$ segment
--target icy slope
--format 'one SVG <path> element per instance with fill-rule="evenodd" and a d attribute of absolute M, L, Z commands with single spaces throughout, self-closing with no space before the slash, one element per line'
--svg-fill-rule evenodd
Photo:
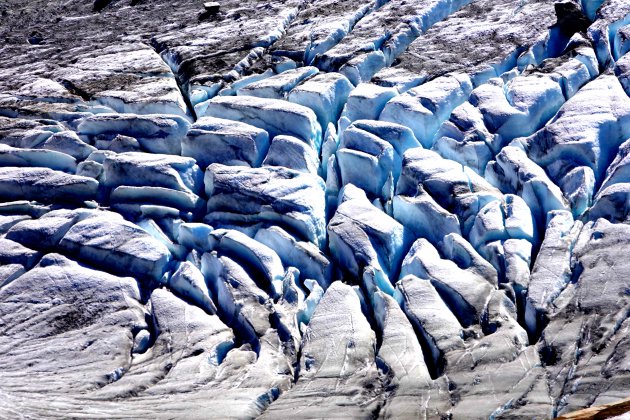
<path fill-rule="evenodd" d="M 0 8 L 0 418 L 549 418 L 626 398 L 630 389 L 630 229 L 630 4 L 623 0 L 529 0 L 221 1 L 218 6 L 194 0 L 7 1 Z"/>

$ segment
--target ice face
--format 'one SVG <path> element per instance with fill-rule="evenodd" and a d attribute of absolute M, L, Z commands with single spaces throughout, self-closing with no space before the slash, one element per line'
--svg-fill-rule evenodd
<path fill-rule="evenodd" d="M 561 179 L 567 171 L 581 165 L 588 166 L 594 171 L 596 180 L 601 183 L 606 168 L 613 158 L 616 148 L 630 136 L 628 125 L 624 122 L 628 119 L 630 102 L 615 76 L 603 75 L 585 86 L 561 108 L 550 124 L 522 142 L 530 159 L 548 169 L 554 179 Z M 593 103 L 597 103 L 598 112 L 594 114 L 586 111 Z"/>
<path fill-rule="evenodd" d="M 459 268 L 454 262 L 442 259 L 437 250 L 426 240 L 421 238 L 414 243 L 403 261 L 400 275 L 402 279 L 410 274 L 422 280 L 430 281 L 462 325 L 466 327 L 479 321 L 484 310 L 487 299 L 493 288 L 488 281 L 477 275 L 474 272 Z"/>
<path fill-rule="evenodd" d="M 269 147 L 269 136 L 267 132 L 252 125 L 219 118 L 207 117 L 201 117 L 191 127 L 186 136 L 182 141 L 182 155 L 194 158 L 199 166 L 204 168 L 213 163 L 219 163 L 227 165 L 245 165 L 253 167 L 259 167 Z"/>
<path fill-rule="evenodd" d="M 318 74 L 295 87 L 291 90 L 288 96 L 288 101 L 296 103 L 307 107 L 313 110 L 317 116 L 320 126 L 323 130 L 331 123 L 336 124 L 337 121 L 349 95 L 353 89 L 353 85 L 342 75 L 335 73 L 328 73 L 324 74 Z"/>
<path fill-rule="evenodd" d="M 413 396 L 425 392 L 431 388 L 431 375 L 425 362 L 423 350 L 415 335 L 412 325 L 395 299 L 385 293 L 377 292 L 374 296 L 374 307 L 375 317 L 382 335 L 382 343 L 377 355 L 389 365 L 398 387 L 397 395 L 387 402 L 384 408 L 389 416 L 405 415 L 410 412 L 417 413 L 422 412 L 412 401 Z"/>
<path fill-rule="evenodd" d="M 257 232 L 255 236 L 256 240 L 274 250 L 286 266 L 291 265 L 297 268 L 304 280 L 311 279 L 316 281 L 322 288 L 326 289 L 331 282 L 332 274 L 332 265 L 324 253 L 310 242 L 298 241 L 292 236 L 280 227 L 273 226 L 266 229 L 262 229 Z"/>
<path fill-rule="evenodd" d="M 137 138 L 141 146 L 148 152 L 156 153 L 179 154 L 181 150 L 181 140 L 191 125 L 187 120 L 179 116 L 151 115 L 116 114 L 99 114 L 82 120 L 77 129 L 79 135 L 90 137 L 104 135 L 114 137 L 118 134 L 122 134 Z"/>
<path fill-rule="evenodd" d="M 463 347 L 462 328 L 457 319 L 450 311 L 433 286 L 430 281 L 420 279 L 411 275 L 404 278 L 398 283 L 396 296 L 405 312 L 412 323 L 420 332 L 420 336 L 424 345 L 429 351 L 429 361 L 434 371 L 434 376 L 439 373 L 436 368 L 441 365 L 440 360 L 445 352 Z"/>
<path fill-rule="evenodd" d="M 630 191 L 628 164 L 630 145 L 630 4 L 626 1 L 405 0 L 237 1 L 198 3 L 94 1 L 66 7 L 58 1 L 33 0 L 4 10 L 0 68 L 0 347 L 0 418 L 98 417 L 169 418 L 553 418 L 579 408 L 608 403 L 625 396 L 630 383 L 628 368 L 627 252 Z"/>
<path fill-rule="evenodd" d="M 81 221 L 71 227 L 61 240 L 59 244 L 60 248 L 69 253 L 78 255 L 78 258 L 96 266 L 108 267 L 115 272 L 130 272 L 141 278 L 160 280 L 166 271 L 172 257 L 166 246 L 156 240 L 143 230 L 120 218 L 109 214 L 99 216 Z"/>
<path fill-rule="evenodd" d="M 466 75 L 454 74 L 456 75 L 445 76 L 426 83 L 416 88 L 411 89 L 398 97 L 392 99 L 385 106 L 379 118 L 380 120 L 394 122 L 409 127 L 414 133 L 424 148 L 431 148 L 440 124 L 445 120 L 456 107 L 466 101 L 472 89 L 470 78 Z"/>
<path fill-rule="evenodd" d="M 211 116 L 230 119 L 250 124 L 267 131 L 271 137 L 282 134 L 293 135 L 305 141 L 318 152 L 321 146 L 321 128 L 313 111 L 301 105 L 275 99 L 240 97 L 217 97 L 199 105 L 205 110 L 197 113 L 204 116 Z"/>
<path fill-rule="evenodd" d="M 399 93 L 394 89 L 368 83 L 360 83 L 353 89 L 348 97 L 342 116 L 342 121 L 349 123 L 360 119 L 371 120 L 377 120 L 388 101 L 394 97 Z"/>
<path fill-rule="evenodd" d="M 245 169 L 214 164 L 208 167 L 204 180 L 206 193 L 209 198 L 205 220 L 211 223 L 244 223 L 273 222 L 299 233 L 300 237 L 323 247 L 325 232 L 325 206 L 323 200 L 325 190 L 323 182 L 315 176 L 287 169 L 271 167 L 256 169 Z"/>
<path fill-rule="evenodd" d="M 263 162 L 263 166 L 273 166 L 289 168 L 298 171 L 318 175 L 320 164 L 317 154 L 310 146 L 300 139 L 290 136 L 280 135 L 274 137 Z"/>
<path fill-rule="evenodd" d="M 372 205 L 363 191 L 350 183 L 339 192 L 339 205 L 335 214 L 328 226 L 329 246 L 336 261 L 352 274 L 356 276 L 361 275 L 361 267 L 370 266 L 377 270 L 381 270 L 392 279 L 396 278 L 399 263 L 404 255 L 408 246 L 409 236 L 404 227 L 389 216 Z"/>
<path fill-rule="evenodd" d="M 318 73 L 318 69 L 314 67 L 302 67 L 302 68 L 290 70 L 284 72 L 246 85 L 236 91 L 237 95 L 274 99 L 284 99 L 289 91 L 290 91 L 304 80 L 313 76 Z"/>
<path fill-rule="evenodd" d="M 553 210 L 567 210 L 568 206 L 560 189 L 549 179 L 544 170 L 529 159 L 523 150 L 507 145 L 496 157 L 496 161 L 489 162 L 486 168 L 486 179 L 503 191 L 517 193 L 523 198 L 527 205 L 534 213 L 538 223 L 544 223 L 549 212 Z"/>
<path fill-rule="evenodd" d="M 335 282 L 328 289 L 320 301 L 310 321 L 302 342 L 303 361 L 300 366 L 301 376 L 295 387 L 282 396 L 265 415 L 271 418 L 280 415 L 287 415 L 297 406 L 301 406 L 305 399 L 318 398 L 323 402 L 306 408 L 305 415 L 321 416 L 338 403 L 346 400 L 348 394 L 353 394 L 364 404 L 357 404 L 344 409 L 344 414 L 358 416 L 366 415 L 371 403 L 370 395 L 364 391 L 365 384 L 376 379 L 378 375 L 376 364 L 372 361 L 374 357 L 376 337 L 361 309 L 360 299 L 351 287 L 340 282 Z M 344 379 L 343 384 L 331 391 L 329 387 L 331 377 Z"/>
<path fill-rule="evenodd" d="M 39 200 L 45 202 L 73 202 L 91 200 L 96 197 L 98 182 L 94 179 L 76 175 L 72 175 L 46 168 L 29 168 L 5 167 L 0 169 L 0 197 L 7 201 L 26 200 Z"/>

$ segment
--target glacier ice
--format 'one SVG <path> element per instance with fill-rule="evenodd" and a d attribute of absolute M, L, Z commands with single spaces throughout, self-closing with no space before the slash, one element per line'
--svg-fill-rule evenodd
<path fill-rule="evenodd" d="M 425 148 L 429 148 L 433 145 L 434 137 L 438 130 L 439 126 L 450 114 L 455 108 L 467 100 L 472 90 L 472 84 L 468 75 L 454 74 L 435 79 L 410 90 L 399 96 L 387 102 L 379 118 L 380 120 L 398 123 L 409 127 L 414 133 L 416 137 Z"/>
<path fill-rule="evenodd" d="M 204 168 L 213 163 L 219 163 L 227 165 L 245 165 L 253 167 L 260 166 L 269 147 L 269 136 L 266 131 L 248 124 L 219 118 L 207 117 L 201 117 L 193 124 L 182 141 L 182 156 L 193 157 L 200 167 Z"/>
<path fill-rule="evenodd" d="M 203 173 L 196 164 L 195 159 L 170 155 L 163 155 L 132 152 L 117 154 L 110 154 L 106 156 L 103 162 L 104 175 L 103 184 L 109 187 L 116 187 L 121 185 L 132 186 L 151 186 L 162 187 L 180 191 L 187 191 L 198 194 L 202 188 Z"/>
<path fill-rule="evenodd" d="M 333 274 L 333 269 L 331 263 L 323 252 L 310 242 L 298 241 L 287 232 L 278 226 L 272 226 L 268 228 L 258 230 L 254 239 L 270 248 L 276 252 L 285 266 L 293 266 L 299 270 L 299 274 L 303 278 L 305 282 L 309 279 L 316 281 L 318 285 L 325 289 L 330 285 Z"/>
<path fill-rule="evenodd" d="M 345 403 L 344 414 L 362 417 L 367 415 L 376 403 L 371 393 L 364 388 L 366 384 L 377 381 L 378 371 L 374 359 L 376 337 L 361 309 L 360 299 L 351 287 L 338 281 L 330 286 L 320 301 L 304 334 L 299 374 L 295 386 L 284 394 L 270 407 L 265 416 L 271 418 L 284 415 L 289 415 L 299 408 L 304 416 L 318 417 L 325 416 L 333 406 L 338 410 L 338 404 Z M 349 395 L 354 400 L 352 405 L 348 404 Z M 335 386 L 339 377 L 344 379 Z M 371 386 L 379 386 L 377 382 Z"/>
<path fill-rule="evenodd" d="M 442 124 L 436 134 L 432 149 L 445 158 L 455 161 L 472 169 L 479 174 L 483 176 L 487 164 L 494 156 L 493 146 L 496 142 L 495 137 L 486 127 L 483 120 L 483 115 L 480 110 L 469 102 L 466 102 L 454 109 L 449 119 Z"/>
<path fill-rule="evenodd" d="M 328 124 L 337 122 L 343 107 L 349 95 L 353 91 L 353 86 L 343 75 L 336 73 L 323 73 L 316 75 L 293 88 L 289 93 L 287 98 L 289 102 L 300 104 L 313 110 L 317 116 L 318 121 L 322 130 L 325 130 Z"/>
<path fill-rule="evenodd" d="M 316 115 L 312 110 L 301 105 L 275 99 L 243 97 L 222 96 L 211 99 L 199 105 L 202 110 L 198 111 L 198 115 L 230 119 L 250 124 L 268 132 L 270 137 L 281 134 L 292 135 L 302 139 L 319 152 L 321 145 L 322 130 L 318 123 Z"/>
<path fill-rule="evenodd" d="M 317 74 L 319 70 L 315 67 L 310 67 L 306 66 L 298 69 L 288 70 L 282 73 L 257 81 L 248 84 L 243 87 L 236 90 L 237 95 L 250 96 L 273 99 L 283 99 L 287 94 L 290 91 L 304 80 Z"/>
<path fill-rule="evenodd" d="M 343 123 L 348 124 L 359 119 L 372 120 L 377 120 L 386 104 L 393 98 L 398 95 L 397 89 L 384 87 L 375 84 L 365 83 L 359 83 L 356 88 L 351 91 L 348 97 L 341 116 Z"/>
<path fill-rule="evenodd" d="M 273 138 L 270 145 L 265 158 L 262 163 L 263 166 L 272 166 L 283 167 L 306 173 L 317 175 L 320 167 L 320 163 L 316 152 L 307 144 L 300 139 L 286 135 L 278 135 Z"/>
<path fill-rule="evenodd" d="M 278 255 L 275 251 L 264 244 L 257 241 L 240 232 L 232 230 L 228 231 L 217 229 L 210 233 L 213 244 L 212 248 L 223 255 L 228 256 L 238 262 L 242 262 L 256 270 L 257 273 L 256 278 L 264 289 L 268 290 L 270 295 L 275 298 L 279 297 L 282 294 L 285 271 L 282 263 Z"/>
<path fill-rule="evenodd" d="M 370 266 L 384 274 L 385 278 L 379 281 L 379 287 L 385 291 L 393 291 L 388 279 L 396 279 L 399 264 L 408 248 L 410 239 L 409 234 L 401 224 L 371 204 L 363 191 L 351 184 L 347 184 L 339 193 L 339 205 L 327 228 L 329 236 L 329 247 L 334 258 L 346 271 L 355 276 L 359 276 L 363 267 Z"/>
<path fill-rule="evenodd" d="M 211 315 L 216 313 L 216 307 L 209 294 L 205 278 L 196 266 L 188 261 L 183 261 L 175 271 L 168 282 L 169 287 L 177 294 L 181 295 L 185 298 L 192 300 L 198 306 Z"/>
<path fill-rule="evenodd" d="M 353 123 L 341 133 L 336 152 L 336 161 L 339 168 L 339 180 L 341 185 L 352 184 L 361 188 L 373 198 L 380 198 L 385 202 L 391 199 L 395 185 L 400 175 L 403 154 L 409 149 L 421 146 L 409 128 L 393 123 L 364 120 L 358 120 Z M 371 178 L 364 177 L 362 166 L 370 167 L 376 176 Z"/>
<path fill-rule="evenodd" d="M 559 210 L 551 212 L 548 217 L 548 221 L 544 238 L 531 274 L 527 296 L 527 304 L 525 314 L 527 325 L 531 333 L 541 330 L 552 304 L 571 280 L 571 252 L 582 226 L 582 222 L 573 220 L 571 212 Z"/>
<path fill-rule="evenodd" d="M 561 191 L 548 177 L 543 169 L 528 158 L 524 151 L 516 147 L 506 146 L 496 155 L 496 159 L 487 164 L 485 176 L 492 184 L 498 187 L 503 191 L 518 194 L 527 204 L 534 214 L 538 223 L 543 224 L 548 213 L 553 210 L 565 210 L 569 209 Z"/>
<path fill-rule="evenodd" d="M 59 1 L 34 0 L 4 8 L 0 57 L 0 358 L 0 418 L 98 417 L 169 418 L 550 418 L 628 396 L 628 351 L 627 258 L 630 182 L 626 169 L 629 148 L 630 10 L 628 1 L 390 0 L 222 2 L 216 11 L 192 2 L 97 1 L 65 8 Z"/>
<path fill-rule="evenodd" d="M 269 317 L 270 305 L 268 294 L 260 289 L 244 269 L 227 256 L 219 256 L 215 253 L 203 253 L 201 270 L 205 277 L 212 294 L 216 297 L 218 309 L 229 326 L 233 326 L 238 332 L 242 339 L 249 343 L 256 344 L 258 340 L 271 326 Z"/>
<path fill-rule="evenodd" d="M 72 156 L 78 161 L 85 160 L 92 152 L 96 151 L 96 148 L 82 141 L 74 131 L 62 131 L 53 134 L 47 139 L 38 145 L 37 148 L 63 153 Z"/>
<path fill-rule="evenodd" d="M 566 174 L 567 170 L 582 165 L 590 167 L 594 172 L 597 180 L 601 180 L 607 166 L 613 158 L 612 154 L 621 143 L 630 137 L 628 126 L 625 122 L 629 118 L 630 100 L 623 90 L 616 77 L 609 75 L 603 75 L 586 85 L 560 109 L 558 113 L 550 123 L 535 134 L 521 141 L 530 159 L 549 170 L 551 177 L 557 179 Z M 587 111 L 596 102 L 599 112 L 594 114 Z M 560 167 L 559 162 L 567 164 Z"/>
<path fill-rule="evenodd" d="M 207 168 L 205 176 L 205 191 L 208 197 L 206 221 L 210 223 L 243 224 L 274 222 L 283 227 L 296 232 L 303 238 L 323 247 L 325 236 L 325 206 L 323 200 L 325 189 L 323 181 L 315 176 L 283 168 L 272 167 L 249 169 L 213 164 Z"/>
<path fill-rule="evenodd" d="M 148 233 L 114 213 L 104 212 L 103 214 L 80 221 L 72 226 L 63 237 L 59 244 L 60 249 L 72 255 L 76 255 L 79 259 L 116 273 L 123 272 L 129 272 L 141 278 L 160 280 L 166 272 L 172 256 L 166 246 L 152 237 Z"/>
<path fill-rule="evenodd" d="M 430 371 L 436 376 L 440 373 L 441 362 L 445 352 L 464 347 L 462 327 L 452 312 L 447 307 L 430 281 L 418 278 L 413 275 L 408 275 L 400 280 L 397 285 L 395 297 L 401 304 L 403 309 L 412 323 L 419 332 L 422 341 L 428 353 L 427 360 Z"/>
<path fill-rule="evenodd" d="M 425 239 L 420 238 L 414 243 L 402 263 L 400 276 L 403 278 L 409 275 L 414 276 L 421 280 L 430 281 L 462 325 L 467 327 L 474 323 L 478 323 L 481 318 L 488 297 L 493 288 L 490 283 L 473 272 L 461 269 L 454 262 L 442 259 L 437 250 Z"/>
<path fill-rule="evenodd" d="M 91 200 L 96 197 L 99 184 L 96 180 L 82 176 L 69 174 L 47 168 L 36 168 L 2 167 L 0 171 L 0 197 L 8 201 L 21 200 L 40 200 L 44 202 L 77 202 Z"/>
<path fill-rule="evenodd" d="M 186 133 L 190 125 L 187 119 L 174 115 L 169 116 L 157 114 L 140 115 L 126 114 L 110 114 L 104 113 L 88 117 L 80 122 L 77 128 L 78 134 L 89 138 L 102 135 L 114 137 L 118 134 L 127 135 L 136 138 L 142 147 L 149 152 L 156 153 L 179 154 L 181 150 L 181 139 Z"/>
<path fill-rule="evenodd" d="M 64 172 L 72 173 L 76 171 L 76 162 L 75 158 L 64 153 L 51 150 L 23 149 L 4 145 L 0 145 L 0 166 L 27 167 L 31 166 L 36 167 L 42 167 Z"/>

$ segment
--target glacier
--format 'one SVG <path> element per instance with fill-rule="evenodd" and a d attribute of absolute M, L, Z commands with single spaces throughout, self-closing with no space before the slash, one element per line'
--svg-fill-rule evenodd
<path fill-rule="evenodd" d="M 630 284 L 628 280 L 630 203 L 630 7 L 628 0 L 229 0 L 207 3 L 196 0 L 35 0 L 0 3 L 0 418 L 284 418 L 435 419 L 599 418 L 630 413 Z"/>

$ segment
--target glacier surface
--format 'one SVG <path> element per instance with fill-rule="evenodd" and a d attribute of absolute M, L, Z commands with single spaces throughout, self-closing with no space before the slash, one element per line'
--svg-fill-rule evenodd
<path fill-rule="evenodd" d="M 626 0 L 225 0 L 215 4 L 189 0 L 8 1 L 0 6 L 0 418 L 409 418 L 478 419 L 552 418 L 627 398 L 630 387 L 630 142 L 630 3 Z"/>

